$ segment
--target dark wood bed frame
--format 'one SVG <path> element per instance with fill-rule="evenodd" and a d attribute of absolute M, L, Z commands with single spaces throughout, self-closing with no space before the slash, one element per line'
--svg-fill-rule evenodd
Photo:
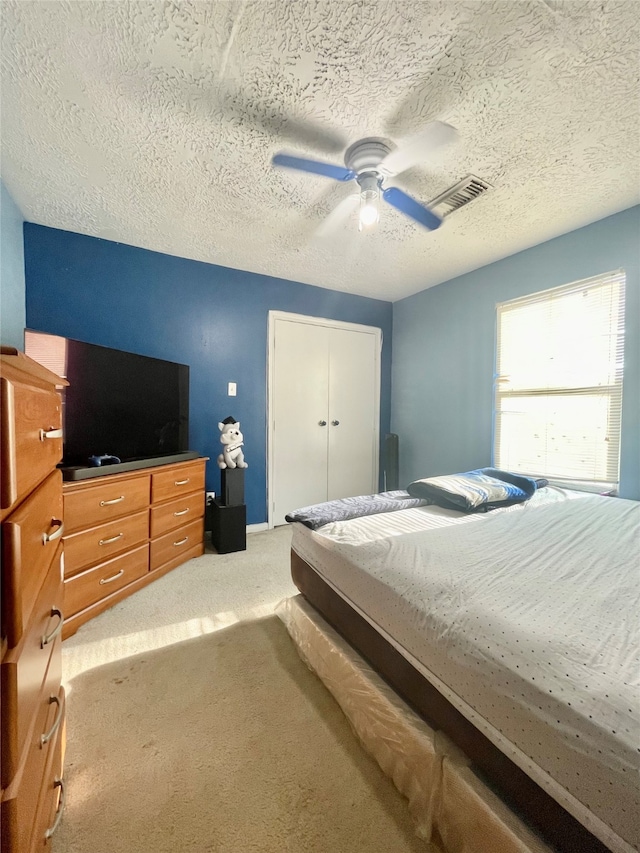
<path fill-rule="evenodd" d="M 608 853 L 609 848 L 596 838 L 495 746 L 427 681 L 408 661 L 318 575 L 293 549 L 291 555 L 291 573 L 295 585 L 312 606 L 364 657 L 385 680 L 430 726 L 443 732 L 463 750 L 478 775 L 551 846 L 564 853 Z"/>

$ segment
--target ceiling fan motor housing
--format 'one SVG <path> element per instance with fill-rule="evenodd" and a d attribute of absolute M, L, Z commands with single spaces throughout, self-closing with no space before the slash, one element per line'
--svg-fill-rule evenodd
<path fill-rule="evenodd" d="M 364 178 L 366 173 L 374 174 L 382 178 L 382 171 L 378 168 L 383 160 L 392 149 L 392 145 L 388 140 L 373 137 L 363 139 L 358 141 L 348 148 L 345 154 L 345 166 L 357 174 L 359 182 L 360 177 Z"/>

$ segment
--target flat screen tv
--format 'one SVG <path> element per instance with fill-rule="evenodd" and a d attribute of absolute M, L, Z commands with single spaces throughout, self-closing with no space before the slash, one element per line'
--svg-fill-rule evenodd
<path fill-rule="evenodd" d="M 184 453 L 188 448 L 189 418 L 189 366 L 31 330 L 25 330 L 25 351 L 28 356 L 68 380 L 69 386 L 62 389 L 64 437 L 62 467 L 91 467 L 90 458 L 94 456 L 113 456 L 135 468 L 135 463 Z"/>

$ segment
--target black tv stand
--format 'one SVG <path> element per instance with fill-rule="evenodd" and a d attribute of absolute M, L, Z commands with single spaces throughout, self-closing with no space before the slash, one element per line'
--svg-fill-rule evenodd
<path fill-rule="evenodd" d="M 185 451 L 179 453 L 156 457 L 151 457 L 95 467 L 91 466 L 59 466 L 62 472 L 63 481 L 74 481 L 104 476 L 121 472 L 147 468 L 199 458 L 201 454 L 197 451 Z"/>

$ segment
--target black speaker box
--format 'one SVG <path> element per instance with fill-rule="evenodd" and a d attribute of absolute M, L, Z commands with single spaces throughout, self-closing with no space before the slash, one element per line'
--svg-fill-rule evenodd
<path fill-rule="evenodd" d="M 239 468 L 233 469 L 226 468 L 221 470 L 221 492 L 220 499 L 222 504 L 226 506 L 235 506 L 244 504 L 244 469 Z"/>
<path fill-rule="evenodd" d="M 211 513 L 211 530 L 213 547 L 220 554 L 246 550 L 246 506 L 243 504 L 235 506 L 224 506 L 215 498 L 208 507 Z"/>
<path fill-rule="evenodd" d="M 398 490 L 399 486 L 399 443 L 397 434 L 390 433 L 385 435 L 384 452 L 384 491 Z"/>

